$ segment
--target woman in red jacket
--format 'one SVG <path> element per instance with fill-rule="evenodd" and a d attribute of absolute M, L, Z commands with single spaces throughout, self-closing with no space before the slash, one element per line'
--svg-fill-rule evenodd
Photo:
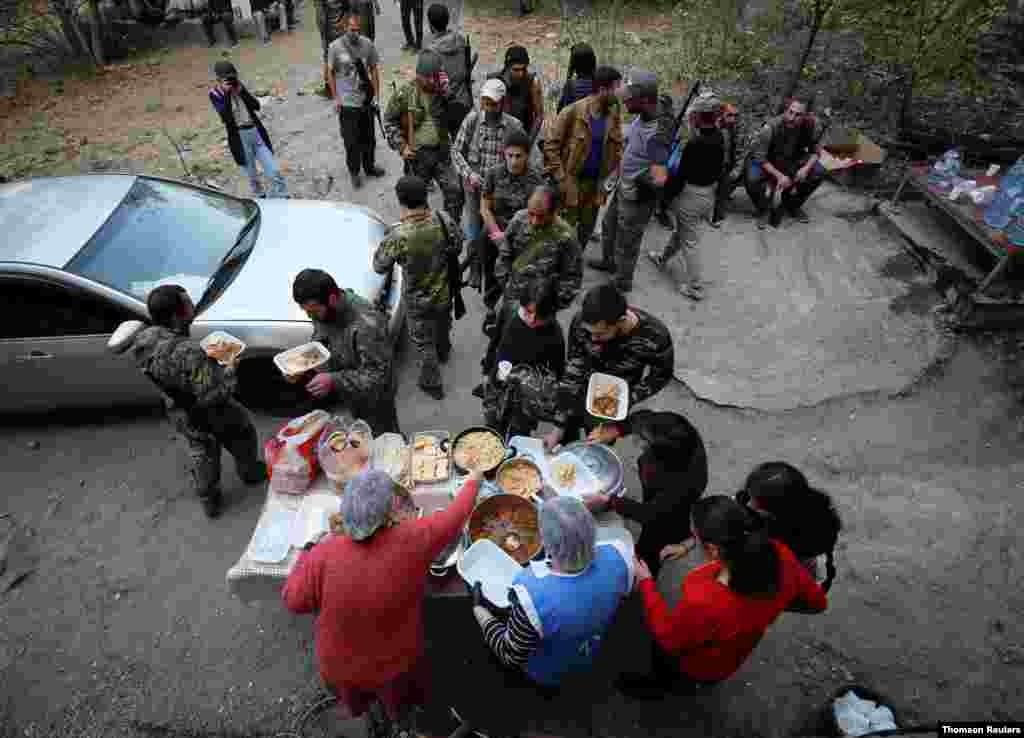
<path fill-rule="evenodd" d="M 340 711 L 347 717 L 357 717 L 368 711 L 370 738 L 389 735 L 394 721 L 411 733 L 412 708 L 426 703 L 427 687 L 422 611 L 430 564 L 461 530 L 474 508 L 481 475 L 473 473 L 449 508 L 418 520 L 391 526 L 387 523 L 393 503 L 395 482 L 381 470 L 369 470 L 349 482 L 341 499 L 341 511 L 347 535 L 332 535 L 302 553 L 283 589 L 284 604 L 295 614 L 317 613 L 316 647 L 323 684 L 338 697 Z"/>
<path fill-rule="evenodd" d="M 692 507 L 692 531 L 708 562 L 692 570 L 683 581 L 681 601 L 671 610 L 642 561 L 636 563 L 636 581 L 643 600 L 646 620 L 657 645 L 653 675 L 622 674 L 618 681 L 619 689 L 631 697 L 648 698 L 663 696 L 666 690 L 684 684 L 691 686 L 722 681 L 740 668 L 773 622 L 785 610 L 814 613 L 827 609 L 826 595 L 786 546 L 768 538 L 745 508 L 727 496 L 717 495 L 698 500 Z"/>

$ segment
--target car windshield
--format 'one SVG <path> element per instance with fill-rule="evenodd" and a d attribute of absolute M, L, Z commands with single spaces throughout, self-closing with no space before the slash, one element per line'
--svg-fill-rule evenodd
<path fill-rule="evenodd" d="M 256 204 L 176 183 L 139 178 L 109 218 L 64 269 L 129 294 L 144 301 L 150 290 L 162 284 L 178 284 L 185 288 L 194 302 L 198 304 L 222 262 L 258 209 Z"/>

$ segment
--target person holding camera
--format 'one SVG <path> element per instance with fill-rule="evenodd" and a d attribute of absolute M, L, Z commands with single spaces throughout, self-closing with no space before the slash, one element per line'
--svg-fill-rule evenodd
<path fill-rule="evenodd" d="M 256 165 L 257 160 L 262 167 L 264 175 L 272 181 L 270 197 L 288 198 L 287 184 L 274 158 L 269 136 L 257 114 L 261 106 L 259 102 L 240 81 L 237 70 L 231 62 L 221 60 L 214 65 L 214 72 L 217 82 L 208 92 L 211 103 L 223 121 L 227 134 L 229 148 L 237 164 L 244 169 L 249 178 L 253 194 L 261 198 L 266 196 Z"/>
<path fill-rule="evenodd" d="M 372 41 L 360 33 L 362 18 L 352 13 L 345 21 L 346 31 L 331 43 L 328 50 L 328 82 L 339 118 L 340 129 L 346 153 L 346 163 L 354 189 L 362 187 L 361 168 L 367 176 L 378 177 L 385 175 L 385 170 L 375 165 L 375 146 L 374 115 L 377 95 L 380 88 L 379 55 Z"/>

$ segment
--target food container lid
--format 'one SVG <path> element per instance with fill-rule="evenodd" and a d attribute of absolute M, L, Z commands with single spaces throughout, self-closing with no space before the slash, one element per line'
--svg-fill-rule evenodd
<path fill-rule="evenodd" d="M 324 364 L 329 360 L 331 355 L 327 348 L 320 342 L 314 341 L 287 350 L 275 355 L 273 358 L 274 363 L 285 376 L 292 376 L 293 373 L 288 371 L 286 364 L 287 359 L 291 356 L 302 352 L 312 348 L 316 349 L 321 355 L 321 360 L 317 363 L 303 370 L 300 374 L 310 370 L 315 369 Z"/>
<path fill-rule="evenodd" d="M 470 588 L 481 581 L 483 593 L 492 604 L 505 608 L 509 606 L 508 591 L 522 568 L 520 564 L 497 545 L 488 539 L 481 539 L 471 545 L 459 558 L 456 569 Z"/>
<path fill-rule="evenodd" d="M 586 397 L 586 411 L 593 417 L 616 421 L 624 420 L 628 414 L 629 398 L 629 384 L 617 376 L 597 372 L 590 374 Z M 618 412 L 613 416 L 600 415 L 592 410 L 592 401 L 594 393 L 600 384 L 616 384 L 619 388 L 619 395 Z"/>

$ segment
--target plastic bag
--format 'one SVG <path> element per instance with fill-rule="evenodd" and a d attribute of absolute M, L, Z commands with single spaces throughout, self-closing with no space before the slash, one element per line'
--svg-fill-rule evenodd
<path fill-rule="evenodd" d="M 319 440 L 330 418 L 329 414 L 322 410 L 316 410 L 306 415 L 293 419 L 280 429 L 274 438 L 267 441 L 264 446 L 264 454 L 272 491 L 288 494 L 303 494 L 316 478 L 320 468 L 317 456 Z"/>

